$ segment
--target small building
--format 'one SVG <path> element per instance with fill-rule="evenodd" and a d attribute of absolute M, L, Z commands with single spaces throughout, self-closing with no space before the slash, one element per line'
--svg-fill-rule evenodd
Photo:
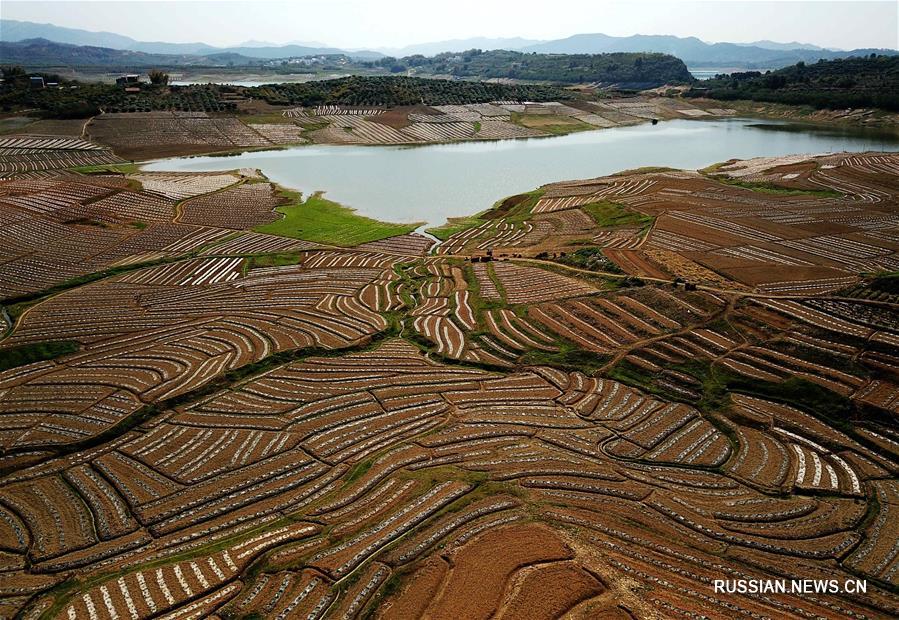
<path fill-rule="evenodd" d="M 30 76 L 29 79 L 30 87 L 36 89 L 41 89 L 45 88 L 45 82 L 43 76 Z"/>
<path fill-rule="evenodd" d="M 139 87 L 140 81 L 140 76 L 137 74 L 127 74 L 116 78 L 116 85 L 122 87 Z"/>

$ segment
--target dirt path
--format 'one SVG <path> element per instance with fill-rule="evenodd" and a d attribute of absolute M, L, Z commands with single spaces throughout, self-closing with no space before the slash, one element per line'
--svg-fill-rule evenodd
<path fill-rule="evenodd" d="M 868 299 L 829 295 L 793 294 L 776 294 L 718 287 L 709 285 L 697 284 L 696 289 L 726 295 L 732 295 L 738 298 L 769 299 L 795 300 L 800 301 L 812 299 L 819 300 L 823 299 L 886 307 L 899 310 L 899 303 L 888 302 Z M 633 277 L 643 281 L 661 284 L 674 285 L 675 280 L 645 276 L 639 276 L 601 271 L 594 271 L 566 265 L 548 260 L 529 258 L 515 258 L 510 262 L 525 262 L 537 265 L 548 266 L 586 275 L 622 279 Z M 465 259 L 471 259 L 469 255 L 453 254 L 444 254 L 443 257 Z"/>
<path fill-rule="evenodd" d="M 641 248 L 648 240 L 653 232 L 656 225 L 659 219 L 662 214 L 652 218 L 652 222 L 649 228 L 645 233 L 640 241 L 633 249 L 637 250 Z"/>
<path fill-rule="evenodd" d="M 0 306 L 0 319 L 2 319 L 4 323 L 4 327 L 0 335 L 0 340 L 2 340 L 12 333 L 14 327 L 14 323 L 12 319 L 4 306 Z"/>
<path fill-rule="evenodd" d="M 86 140 L 87 140 L 86 133 L 87 128 L 90 123 L 94 120 L 95 116 L 91 116 L 84 122 L 81 129 L 80 138 Z"/>
<path fill-rule="evenodd" d="M 678 330 L 664 333 L 635 341 L 620 349 L 615 354 L 608 362 L 593 373 L 593 376 L 599 376 L 603 375 L 616 365 L 625 357 L 633 351 L 641 348 L 650 343 L 675 337 L 681 335 L 685 335 L 719 318 L 728 314 L 735 300 L 731 299 L 726 307 L 713 314 L 699 324 L 684 327 Z M 730 354 L 730 350 L 723 355 Z"/>

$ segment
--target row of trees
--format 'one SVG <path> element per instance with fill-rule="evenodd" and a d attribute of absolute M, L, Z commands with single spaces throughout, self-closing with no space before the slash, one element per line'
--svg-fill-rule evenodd
<path fill-rule="evenodd" d="M 757 71 L 720 75 L 697 86 L 687 92 L 687 96 L 697 97 L 701 96 L 724 100 L 749 100 L 797 105 L 809 105 L 819 108 L 837 109 L 871 107 L 899 111 L 899 56 L 872 55 L 864 57 L 855 57 L 807 64 L 802 62 L 779 70 L 762 73 Z"/>
<path fill-rule="evenodd" d="M 3 71 L 9 78 L 0 89 L 0 106 L 7 110 L 29 108 L 42 110 L 45 116 L 55 118 L 85 118 L 103 111 L 112 112 L 175 110 L 216 112 L 236 110 L 235 96 L 264 100 L 272 104 L 313 106 L 318 105 L 381 105 L 390 106 L 423 104 L 434 105 L 487 102 L 497 100 L 520 100 L 543 101 L 571 99 L 574 95 L 565 89 L 540 85 L 512 85 L 456 80 L 437 80 L 399 76 L 350 77 L 332 80 L 267 85 L 259 87 L 242 87 L 218 85 L 165 86 L 169 77 L 161 71 L 150 76 L 155 84 L 142 86 L 140 92 L 130 93 L 115 85 L 96 83 L 82 83 L 58 80 L 60 88 L 34 89 L 29 87 L 28 75 L 18 69 L 10 68 Z"/>
<path fill-rule="evenodd" d="M 354 76 L 341 79 L 282 84 L 240 89 L 245 96 L 263 99 L 272 104 L 312 106 L 319 105 L 382 105 L 391 106 L 425 104 L 438 105 L 487 102 L 498 100 L 520 100 L 543 101 L 571 99 L 573 94 L 561 88 L 538 85 L 513 85 L 457 80 L 438 80 L 399 76 Z"/>
<path fill-rule="evenodd" d="M 168 75 L 163 72 L 151 72 L 151 85 L 143 84 L 139 93 L 129 93 L 117 85 L 100 83 L 84 83 L 62 79 L 56 75 L 27 73 L 19 67 L 4 67 L 2 71 L 4 79 L 0 92 L 0 109 L 8 111 L 19 109 L 38 109 L 47 118 L 86 118 L 97 114 L 101 111 L 114 112 L 173 110 L 214 112 L 236 110 L 235 102 L 224 99 L 221 87 L 210 85 L 179 86 L 167 87 Z M 32 88 L 29 80 L 31 75 L 40 75 L 48 82 L 57 83 L 56 88 Z"/>
<path fill-rule="evenodd" d="M 689 83 L 693 79 L 684 63 L 674 56 L 657 53 L 562 54 L 547 54 L 525 53 L 501 50 L 485 51 L 475 49 L 459 53 L 445 53 L 430 57 L 418 55 L 401 58 L 385 58 L 368 64 L 372 67 L 398 72 L 413 69 L 434 74 L 448 74 L 461 77 L 507 78 L 565 83 L 594 83 L 637 85 L 654 87 L 668 83 Z"/>

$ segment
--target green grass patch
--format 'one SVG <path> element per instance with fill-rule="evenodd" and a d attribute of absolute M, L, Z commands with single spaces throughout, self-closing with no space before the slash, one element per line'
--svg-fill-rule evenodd
<path fill-rule="evenodd" d="M 254 228 L 258 232 L 301 239 L 313 242 L 349 247 L 411 232 L 421 223 L 404 224 L 386 223 L 356 214 L 354 210 L 324 198 L 320 192 L 312 195 L 303 201 L 300 193 L 281 189 L 281 193 L 290 203 L 275 209 L 284 215 L 283 219 Z"/>
<path fill-rule="evenodd" d="M 248 261 L 248 269 L 271 267 L 278 267 L 298 264 L 302 259 L 301 253 L 297 252 L 289 252 L 287 253 L 265 254 L 250 257 Z"/>
<path fill-rule="evenodd" d="M 507 197 L 497 202 L 489 209 L 479 215 L 484 220 L 490 220 L 494 219 L 505 218 L 507 222 L 514 223 L 522 223 L 530 218 L 532 209 L 544 194 L 545 190 L 541 189 L 537 189 L 532 191 Z"/>
<path fill-rule="evenodd" d="M 882 292 L 892 295 L 899 295 L 899 271 L 892 272 L 885 272 L 877 274 L 868 284 L 868 287 L 875 291 Z"/>
<path fill-rule="evenodd" d="M 306 123 L 300 126 L 302 129 L 301 136 L 310 141 L 310 142 L 314 142 L 314 141 L 311 135 L 314 132 L 328 127 L 330 123 L 326 121 L 322 121 L 317 123 Z"/>
<path fill-rule="evenodd" d="M 72 171 L 83 174 L 129 174 L 136 173 L 140 171 L 139 165 L 132 163 L 127 163 L 123 164 L 107 164 L 88 166 L 83 166 L 71 168 Z"/>
<path fill-rule="evenodd" d="M 348 486 L 360 478 L 366 473 L 367 473 L 372 466 L 374 461 L 373 459 L 368 459 L 355 465 L 346 477 L 345 477 L 343 485 L 344 488 Z"/>
<path fill-rule="evenodd" d="M 487 221 L 504 217 L 511 223 L 522 223 L 530 217 L 531 211 L 545 192 L 541 188 L 529 192 L 508 197 L 498 201 L 488 209 L 474 215 L 454 218 L 448 218 L 447 222 L 440 226 L 427 229 L 427 232 L 444 241 L 452 235 L 483 224 Z"/>
<path fill-rule="evenodd" d="M 35 343 L 4 349 L 0 349 L 0 371 L 41 361 L 45 361 L 78 351 L 81 346 L 75 341 L 52 341 Z"/>
<path fill-rule="evenodd" d="M 585 131 L 595 129 L 595 127 L 589 124 L 572 117 L 553 114 L 526 114 L 513 112 L 511 115 L 511 122 L 520 126 L 541 131 L 553 135 L 562 135 L 579 131 Z"/>
<path fill-rule="evenodd" d="M 482 224 L 483 220 L 477 216 L 449 218 L 446 223 L 437 227 L 427 229 L 427 232 L 443 241 L 455 234 Z"/>
<path fill-rule="evenodd" d="M 471 264 L 466 264 L 462 266 L 463 276 L 468 285 L 469 295 L 469 303 L 479 324 L 481 317 L 484 311 L 495 309 L 504 308 L 505 304 L 500 300 L 485 299 L 481 294 L 480 282 L 475 275 Z"/>
<path fill-rule="evenodd" d="M 593 218 L 593 219 L 598 226 L 607 228 L 612 227 L 630 226 L 645 227 L 651 225 L 653 221 L 653 217 L 643 214 L 624 205 L 618 203 L 607 201 L 601 201 L 581 206 L 580 208 Z"/>
<path fill-rule="evenodd" d="M 706 175 L 712 175 L 716 174 L 719 169 L 733 162 L 733 160 L 730 161 L 718 162 L 697 171 Z"/>
<path fill-rule="evenodd" d="M 696 405 L 701 411 L 709 413 L 721 410 L 727 406 L 730 393 L 740 393 L 792 406 L 812 414 L 837 429 L 846 432 L 852 432 L 851 420 L 856 410 L 852 401 L 815 383 L 799 377 L 791 377 L 781 382 L 764 381 L 741 376 L 712 364 L 707 359 L 695 359 L 679 364 L 672 364 L 668 368 L 691 375 L 701 383 L 701 399 Z M 684 401 L 683 396 L 672 393 L 655 383 L 655 377 L 643 369 L 623 359 L 608 372 L 610 378 L 672 400 Z"/>
<path fill-rule="evenodd" d="M 610 175 L 616 177 L 629 176 L 635 174 L 662 173 L 663 172 L 679 172 L 679 170 L 674 168 L 662 166 L 645 166 L 632 169 L 627 169 Z M 723 165 L 722 163 L 717 165 Z"/>
<path fill-rule="evenodd" d="M 620 274 L 624 273 L 617 264 L 610 260 L 603 254 L 602 249 L 596 246 L 581 248 L 573 252 L 561 253 L 553 258 L 556 262 L 577 268 L 592 271 L 599 271 Z M 538 259 L 545 257 L 538 255 Z"/>
<path fill-rule="evenodd" d="M 521 358 L 519 363 L 530 366 L 548 366 L 568 371 L 578 371 L 588 374 L 592 374 L 601 368 L 609 360 L 608 356 L 604 356 L 578 348 L 568 342 L 558 342 L 559 351 L 551 352 L 533 349 L 524 354 Z"/>
<path fill-rule="evenodd" d="M 622 359 L 606 373 L 608 377 L 630 386 L 638 388 L 643 391 L 666 399 L 680 402 L 684 402 L 684 395 L 670 391 L 663 386 L 656 384 L 654 376 L 648 373 L 645 369 L 630 362 L 625 359 Z"/>
<path fill-rule="evenodd" d="M 852 432 L 851 418 L 855 409 L 851 400 L 803 378 L 793 377 L 779 383 L 759 381 L 737 376 L 728 377 L 726 388 L 731 390 L 781 402 L 813 413 L 839 430 Z"/>
<path fill-rule="evenodd" d="M 494 263 L 487 263 L 486 273 L 499 295 L 502 302 L 505 303 L 507 299 L 505 288 L 500 279 L 497 275 L 494 268 Z"/>
<path fill-rule="evenodd" d="M 216 151 L 189 156 L 189 158 L 196 157 L 212 157 L 227 158 L 239 155 L 248 152 L 279 151 L 286 150 L 289 147 L 282 145 L 272 145 L 274 146 L 250 147 L 230 150 Z"/>

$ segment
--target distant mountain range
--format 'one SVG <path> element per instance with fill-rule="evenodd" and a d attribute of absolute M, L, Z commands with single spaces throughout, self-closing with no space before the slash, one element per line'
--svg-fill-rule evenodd
<path fill-rule="evenodd" d="M 795 42 L 784 43 L 780 43 L 768 40 L 762 40 L 760 41 L 745 43 L 736 43 L 736 45 L 752 47 L 757 47 L 772 50 L 815 50 L 820 51 L 824 50 L 835 51 L 842 51 L 834 48 L 826 48 L 811 44 Z"/>
<path fill-rule="evenodd" d="M 626 37 L 614 37 L 597 33 L 576 35 L 563 39 L 526 46 L 519 51 L 526 52 L 553 53 L 576 53 L 643 52 L 656 52 L 674 55 L 692 67 L 775 68 L 794 64 L 800 61 L 815 62 L 819 59 L 832 59 L 869 54 L 873 52 L 881 54 L 898 54 L 896 50 L 864 49 L 845 51 L 829 50 L 806 45 L 801 48 L 785 49 L 786 45 L 763 41 L 757 44 L 707 43 L 695 37 L 684 38 L 666 35 L 637 35 Z"/>
<path fill-rule="evenodd" d="M 319 44 L 296 43 L 277 45 L 255 41 L 232 47 L 216 47 L 203 43 L 142 42 L 115 33 L 90 31 L 12 20 L 0 20 L 0 41 L 9 42 L 38 39 L 59 43 L 148 54 L 160 54 L 175 57 L 190 57 L 222 59 L 229 55 L 233 58 L 269 59 L 330 54 L 343 54 L 358 60 L 375 60 L 387 55 L 400 57 L 418 54 L 429 56 L 444 52 L 459 52 L 475 48 L 486 50 L 503 49 L 513 51 L 560 54 L 591 54 L 617 52 L 658 52 L 674 55 L 691 67 L 718 68 L 775 69 L 800 62 L 815 62 L 820 59 L 834 59 L 873 53 L 895 55 L 897 50 L 861 49 L 846 51 L 827 49 L 807 43 L 780 43 L 769 41 L 759 41 L 752 43 L 706 43 L 695 37 L 679 37 L 667 35 L 638 35 L 618 37 L 601 34 L 580 34 L 558 40 L 542 41 L 519 38 L 467 38 L 372 50 L 357 49 L 347 50 Z M 122 56 L 133 58 L 132 63 L 140 61 L 140 56 Z M 1 60 L 13 61 L 4 56 Z"/>
<path fill-rule="evenodd" d="M 403 57 L 415 55 L 433 56 L 445 52 L 460 52 L 472 49 L 480 49 L 485 51 L 498 50 L 520 51 L 529 46 L 544 43 L 544 41 L 519 38 L 498 38 L 474 37 L 472 38 L 456 39 L 409 45 L 398 48 L 376 48 L 375 51 L 394 57 Z"/>
<path fill-rule="evenodd" d="M 599 34 L 577 36 L 559 40 L 537 40 L 518 38 L 491 38 L 479 37 L 449 40 L 411 45 L 399 48 L 375 48 L 375 51 L 396 57 L 401 57 L 419 54 L 429 56 L 445 52 L 462 52 L 470 49 L 524 51 L 560 53 L 558 50 L 567 45 L 565 53 L 597 53 L 592 50 L 601 48 L 605 51 L 643 52 L 662 51 L 661 46 L 673 47 L 679 42 L 694 41 L 706 46 L 712 46 L 695 39 L 685 39 L 672 36 L 648 37 L 644 35 L 637 35 L 629 37 L 615 37 Z M 825 48 L 811 44 L 794 42 L 785 43 L 764 40 L 750 43 L 735 43 L 734 46 L 775 51 L 789 51 L 793 50 L 835 52 L 840 51 Z M 637 49 L 648 45 L 648 49 Z M 661 49 L 649 49 L 657 46 Z"/>
<path fill-rule="evenodd" d="M 218 52 L 214 54 L 189 54 L 181 53 L 159 54 L 105 47 L 59 43 L 40 38 L 14 42 L 0 41 L 0 63 L 18 64 L 28 67 L 49 67 L 74 65 L 115 67 L 124 69 L 131 68 L 147 68 L 157 66 L 223 66 L 233 65 L 240 66 L 261 65 L 265 59 L 251 57 L 229 52 Z"/>
<path fill-rule="evenodd" d="M 382 58 L 384 54 L 362 50 L 353 52 L 325 46 L 313 46 L 290 44 L 281 46 L 254 42 L 240 46 L 221 48 L 198 42 L 194 43 L 143 42 L 124 36 L 107 32 L 96 32 L 37 23 L 2 19 L 0 23 L 0 42 L 15 42 L 33 39 L 40 39 L 72 45 L 97 47 L 151 54 L 208 56 L 218 54 L 237 54 L 251 58 L 266 59 L 331 54 L 344 54 L 352 58 L 367 60 Z"/>

